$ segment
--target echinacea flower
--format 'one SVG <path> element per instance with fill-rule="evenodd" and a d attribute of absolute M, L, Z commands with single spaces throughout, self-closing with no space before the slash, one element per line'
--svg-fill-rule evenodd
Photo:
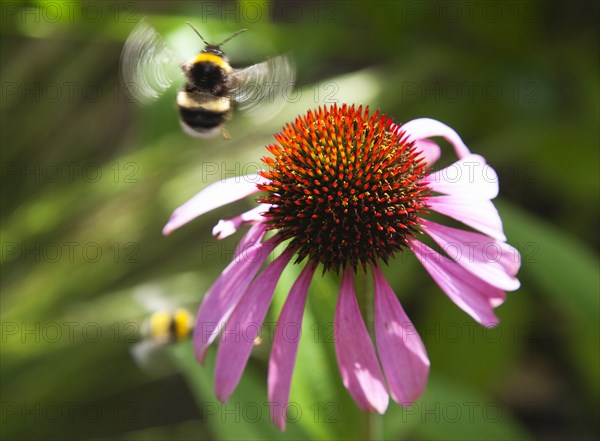
<path fill-rule="evenodd" d="M 334 318 L 335 350 L 343 384 L 362 409 L 384 413 L 390 399 L 407 406 L 423 393 L 429 371 L 429 360 L 424 346 L 379 266 L 397 252 L 409 248 L 445 294 L 459 307 L 485 327 L 499 323 L 493 310 L 505 300 L 505 292 L 518 289 L 519 254 L 507 244 L 499 214 L 491 201 L 498 193 L 498 177 L 481 156 L 472 154 L 454 130 L 433 119 L 417 119 L 400 126 L 393 123 L 391 119 L 358 106 L 332 106 L 302 115 L 274 136 L 277 142 L 266 147 L 270 155 L 262 158 L 266 170 L 239 178 L 232 178 L 210 185 L 174 212 L 164 230 L 165 235 L 198 216 L 225 204 L 262 191 L 257 207 L 232 219 L 219 221 L 212 234 L 223 239 L 245 224 L 252 226 L 239 243 L 233 259 L 206 294 L 198 312 L 194 336 L 195 357 L 202 362 L 208 347 L 222 330 L 216 361 L 215 388 L 217 397 L 225 402 L 238 384 L 270 304 L 281 273 L 295 255 L 295 263 L 307 262 L 288 294 L 275 331 L 268 373 L 268 394 L 274 423 L 283 430 L 299 339 L 286 339 L 284 334 L 287 324 L 301 325 L 309 285 L 319 263 L 325 271 L 343 272 Z M 354 289 L 354 274 L 362 268 L 371 270 L 374 282 L 374 315 L 375 347 L 360 312 Z M 459 161 L 435 173 L 427 168 L 440 157 L 440 147 L 429 138 L 440 136 L 453 146 Z M 428 212 L 436 212 L 470 227 L 471 231 L 449 227 L 426 219 Z M 260 273 L 261 267 L 276 246 L 285 242 L 285 250 Z M 436 251 L 419 239 L 425 232 L 441 251 Z M 266 240 L 266 232 L 272 230 L 276 233 Z"/>

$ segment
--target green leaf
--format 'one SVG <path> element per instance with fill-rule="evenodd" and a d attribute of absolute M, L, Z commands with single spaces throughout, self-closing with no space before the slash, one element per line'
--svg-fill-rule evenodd
<path fill-rule="evenodd" d="M 524 440 L 529 438 L 526 431 L 514 420 L 509 409 L 493 399 L 456 381 L 450 377 L 443 377 L 433 374 L 430 380 L 424 396 L 410 407 L 406 408 L 392 404 L 386 413 L 384 423 L 386 439 L 397 439 L 401 433 L 403 438 L 446 441 L 451 440 Z"/>
<path fill-rule="evenodd" d="M 573 314 L 579 319 L 583 319 L 591 323 L 597 322 L 600 305 L 600 291 L 598 270 L 600 263 L 597 256 L 578 240 L 555 227 L 506 202 L 501 201 L 496 203 L 503 218 L 506 232 L 510 243 L 521 251 L 522 263 L 520 276 L 523 284 L 533 283 L 539 286 L 553 301 Z"/>

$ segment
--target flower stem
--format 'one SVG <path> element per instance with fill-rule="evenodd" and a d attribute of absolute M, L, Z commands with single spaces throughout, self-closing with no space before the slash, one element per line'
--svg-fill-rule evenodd
<path fill-rule="evenodd" d="M 358 300 L 365 320 L 366 327 L 373 341 L 374 341 L 374 294 L 370 285 L 367 273 L 359 270 L 356 275 L 356 287 Z M 375 440 L 379 440 L 383 438 L 383 423 L 382 416 L 375 412 L 363 412 L 363 439 L 370 441 Z"/>

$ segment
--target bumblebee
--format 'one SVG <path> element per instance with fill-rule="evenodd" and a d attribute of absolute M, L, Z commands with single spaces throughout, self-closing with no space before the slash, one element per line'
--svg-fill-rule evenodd
<path fill-rule="evenodd" d="M 143 323 L 142 330 L 142 336 L 151 340 L 159 344 L 163 344 L 187 340 L 191 336 L 193 329 L 193 318 L 189 311 L 183 308 L 179 308 L 173 311 L 169 310 L 156 311 Z"/>
<path fill-rule="evenodd" d="M 248 110 L 262 105 L 283 103 L 283 91 L 294 85 L 295 71 L 288 55 L 281 55 L 242 69 L 233 68 L 220 47 L 246 29 L 240 30 L 218 44 L 209 44 L 191 24 L 187 23 L 206 45 L 197 55 L 182 63 L 179 55 L 167 45 L 159 33 L 143 19 L 131 33 L 124 46 L 121 56 L 121 73 L 125 88 L 134 99 L 142 103 L 147 103 L 157 98 L 178 79 L 183 79 L 184 83 L 177 93 L 176 103 L 179 110 L 179 118 L 182 129 L 193 137 L 209 137 L 221 133 L 228 138 L 224 125 L 232 117 L 233 103 L 241 110 Z M 178 64 L 181 72 L 174 72 L 173 66 Z M 274 114 L 279 109 L 273 109 Z"/>
<path fill-rule="evenodd" d="M 161 359 L 161 350 L 169 345 L 191 340 L 194 329 L 194 318 L 188 309 L 181 307 L 173 308 L 168 300 L 161 293 L 151 290 L 145 289 L 138 292 L 136 296 L 138 302 L 146 309 L 153 311 L 140 325 L 140 340 L 131 347 L 131 354 L 138 365 L 145 370 L 157 373 L 168 370 L 164 363 L 164 357 Z M 259 335 L 255 337 L 253 344 L 256 348 L 262 344 L 262 339 Z"/>
<path fill-rule="evenodd" d="M 160 290 L 153 287 L 143 287 L 135 293 L 136 300 L 149 314 L 141 323 L 139 330 L 139 340 L 130 348 L 132 356 L 138 365 L 148 370 L 158 371 L 163 368 L 162 349 L 172 344 L 186 341 L 191 339 L 194 327 L 194 317 L 187 308 L 179 306 L 175 307 L 172 299 L 168 299 Z M 175 303 L 180 303 L 183 299 L 178 299 Z"/>

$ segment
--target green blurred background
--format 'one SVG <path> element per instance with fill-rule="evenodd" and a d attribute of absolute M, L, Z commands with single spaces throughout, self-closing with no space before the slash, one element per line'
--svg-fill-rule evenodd
<path fill-rule="evenodd" d="M 598 269 L 599 61 L 598 2 L 528 1 L 524 2 L 430 1 L 217 2 L 3 1 L 1 24 L 2 307 L 1 362 L 1 434 L 3 439 L 361 439 L 368 432 L 389 439 L 457 440 L 462 439 L 596 439 L 599 434 L 599 280 Z M 189 341 L 159 350 L 151 368 L 141 368 L 130 355 L 149 307 L 139 300 L 157 293 L 194 311 L 206 290 L 228 262 L 240 233 L 218 243 L 210 234 L 213 224 L 252 206 L 251 198 L 212 212 L 165 238 L 160 233 L 172 210 L 208 184 L 222 178 L 255 171 L 273 134 L 294 116 L 316 106 L 336 102 L 368 104 L 404 121 L 423 116 L 439 119 L 456 129 L 473 151 L 484 155 L 500 174 L 501 192 L 497 202 L 510 243 L 522 251 L 521 287 L 497 310 L 502 323 L 494 330 L 484 330 L 448 300 L 412 256 L 398 256 L 385 271 L 425 342 L 431 361 L 431 375 L 425 395 L 409 410 L 392 403 L 385 415 L 366 420 L 341 385 L 330 332 L 339 280 L 334 276 L 317 276 L 312 284 L 291 396 L 292 421 L 283 435 L 270 424 L 266 404 L 266 371 L 271 330 L 297 269 L 287 269 L 278 288 L 261 345 L 255 349 L 239 387 L 227 405 L 217 404 L 212 389 L 214 347 L 204 368 L 195 364 Z M 234 66 L 244 66 L 285 50 L 294 52 L 299 89 L 285 108 L 270 120 L 237 114 L 228 126 L 233 139 L 196 140 L 180 132 L 172 92 L 144 109 L 130 101 L 119 88 L 118 64 L 122 43 L 142 16 L 186 53 L 202 46 L 184 22 L 189 19 L 209 40 L 218 41 L 243 26 L 249 30 L 224 47 Z"/>

